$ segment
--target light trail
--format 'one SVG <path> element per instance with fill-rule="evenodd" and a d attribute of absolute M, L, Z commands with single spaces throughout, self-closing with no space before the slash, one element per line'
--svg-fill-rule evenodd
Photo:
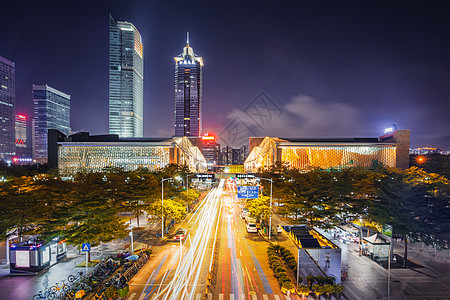
<path fill-rule="evenodd" d="M 161 282 L 160 290 L 156 294 L 153 299 L 167 300 L 184 299 L 192 300 L 196 292 L 196 288 L 199 282 L 202 269 L 209 242 L 214 226 L 219 221 L 218 216 L 221 206 L 221 197 L 224 184 L 223 178 L 218 187 L 213 189 L 208 193 L 199 209 L 194 225 L 198 223 L 198 228 L 193 238 L 190 232 L 188 236 L 190 243 L 190 247 L 181 260 L 175 271 L 172 280 L 162 289 L 163 282 Z M 188 239 L 185 240 L 185 246 Z M 217 229 L 215 234 L 217 235 Z"/>

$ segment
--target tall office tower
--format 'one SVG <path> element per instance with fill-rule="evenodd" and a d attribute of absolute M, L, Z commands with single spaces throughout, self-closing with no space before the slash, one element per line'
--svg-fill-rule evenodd
<path fill-rule="evenodd" d="M 202 134 L 202 75 L 203 59 L 195 54 L 193 50 L 189 45 L 189 32 L 187 35 L 187 44 L 182 53 L 178 57 L 174 57 L 176 63 L 175 68 L 175 136 L 178 137 L 184 136 L 193 137 L 200 137 Z"/>
<path fill-rule="evenodd" d="M 66 135 L 70 135 L 70 96 L 47 85 L 33 85 L 34 120 L 33 124 L 34 128 L 33 133 L 33 159 L 39 163 L 46 163 L 48 159 L 47 138 L 48 140 L 48 129 L 55 129 L 60 131 Z"/>
<path fill-rule="evenodd" d="M 116 22 L 110 14 L 109 39 L 109 133 L 118 135 L 121 137 L 143 137 L 143 104 L 144 70 L 143 47 L 141 36 L 139 32 L 134 25 L 128 22 Z"/>
<path fill-rule="evenodd" d="M 14 122 L 15 106 L 15 63 L 8 60 L 0 56 L 0 130 L 0 160 L 8 160 L 15 154 L 15 147 L 14 143 L 15 137 L 15 126 Z"/>
<path fill-rule="evenodd" d="M 23 156 L 26 154 L 27 142 L 27 119 L 25 115 L 21 114 L 16 114 L 15 117 L 15 152 L 17 156 Z"/>

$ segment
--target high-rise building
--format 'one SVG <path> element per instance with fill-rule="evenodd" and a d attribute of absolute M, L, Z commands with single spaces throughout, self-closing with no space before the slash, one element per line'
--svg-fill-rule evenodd
<path fill-rule="evenodd" d="M 203 59 L 194 53 L 193 49 L 189 46 L 189 32 L 187 38 L 187 44 L 182 53 L 178 57 L 174 57 L 175 61 L 175 136 L 178 137 L 184 136 L 193 137 L 200 137 L 202 134 L 202 75 Z"/>
<path fill-rule="evenodd" d="M 220 144 L 216 142 L 216 137 L 207 133 L 204 133 L 206 134 L 202 136 L 202 153 L 206 160 L 209 166 L 210 165 L 215 165 L 219 164 L 220 156 Z"/>
<path fill-rule="evenodd" d="M 41 163 L 46 163 L 48 159 L 48 129 L 55 129 L 60 131 L 66 135 L 70 135 L 70 96 L 47 85 L 33 85 L 34 120 L 33 121 L 33 157 L 36 162 Z"/>
<path fill-rule="evenodd" d="M 118 135 L 121 137 L 143 137 L 143 103 L 144 69 L 143 46 L 140 33 L 132 23 L 116 21 L 110 14 L 109 37 L 109 133 Z"/>
<path fill-rule="evenodd" d="M 15 117 L 15 142 L 16 148 L 24 148 L 28 145 L 26 143 L 27 141 L 27 133 L 26 131 L 27 127 L 27 123 L 26 125 L 27 120 L 26 116 L 22 114 L 16 114 Z"/>
<path fill-rule="evenodd" d="M 14 155 L 15 151 L 14 141 L 15 139 L 15 126 L 14 122 L 15 106 L 15 63 L 8 60 L 0 56 L 0 129 L 0 160 L 9 160 Z"/>

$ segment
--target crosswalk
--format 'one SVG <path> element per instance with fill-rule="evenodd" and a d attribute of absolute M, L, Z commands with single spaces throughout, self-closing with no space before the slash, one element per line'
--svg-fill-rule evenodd
<path fill-rule="evenodd" d="M 244 294 L 237 295 L 233 294 L 220 294 L 216 295 L 208 294 L 206 298 L 204 293 L 197 293 L 194 300 L 200 300 L 204 299 L 209 300 L 297 300 L 301 298 L 294 295 L 290 296 L 273 294 L 263 294 L 260 296 L 254 292 L 250 292 L 248 295 Z M 154 294 L 150 295 L 133 293 L 130 293 L 126 299 L 127 300 L 150 300 L 154 299 L 155 295 Z"/>

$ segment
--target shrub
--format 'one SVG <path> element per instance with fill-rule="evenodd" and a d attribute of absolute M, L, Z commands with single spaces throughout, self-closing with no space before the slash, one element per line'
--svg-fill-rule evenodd
<path fill-rule="evenodd" d="M 309 286 L 311 286 L 315 281 L 315 277 L 311 275 L 308 275 L 306 278 Z"/>
<path fill-rule="evenodd" d="M 271 245 L 271 246 L 274 250 L 278 252 L 279 250 L 282 246 L 277 244 L 275 245 Z"/>
<path fill-rule="evenodd" d="M 278 267 L 283 265 L 278 261 L 275 261 L 271 264 L 271 268 L 274 270 Z"/>
<path fill-rule="evenodd" d="M 323 285 L 325 283 L 326 277 L 319 275 L 320 276 L 316 276 L 315 279 L 319 285 Z"/>
<path fill-rule="evenodd" d="M 325 281 L 323 281 L 327 284 L 332 285 L 334 284 L 336 279 L 335 278 L 331 276 L 327 276 L 326 278 L 325 276 Z"/>
<path fill-rule="evenodd" d="M 284 269 L 280 264 L 279 266 L 277 266 L 274 270 L 275 273 L 277 273 L 285 270 Z"/>
<path fill-rule="evenodd" d="M 282 287 L 286 288 L 288 290 L 292 289 L 294 287 L 292 283 L 289 281 L 290 282 L 285 281 L 287 282 L 283 282 Z"/>

